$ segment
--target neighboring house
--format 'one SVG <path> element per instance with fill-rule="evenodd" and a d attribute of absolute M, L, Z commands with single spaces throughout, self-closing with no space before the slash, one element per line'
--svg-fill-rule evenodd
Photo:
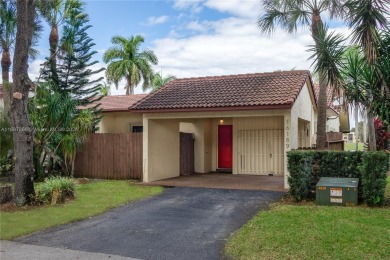
<path fill-rule="evenodd" d="M 351 132 L 349 133 L 344 133 L 343 136 L 344 141 L 350 143 L 356 143 L 357 139 L 358 139 L 355 132 Z"/>
<path fill-rule="evenodd" d="M 348 133 L 350 128 L 349 121 L 349 115 L 348 110 L 345 110 L 341 103 L 343 97 L 335 96 L 332 89 L 328 87 L 327 92 L 327 117 L 326 132 L 339 132 Z M 316 98 L 318 100 L 319 89 L 319 85 L 315 84 L 314 87 Z"/>
<path fill-rule="evenodd" d="M 284 175 L 286 189 L 288 173 L 286 152 L 299 147 L 312 147 L 314 138 L 317 107 L 310 71 L 284 71 L 279 72 L 177 79 L 145 97 L 132 106 L 129 112 L 119 112 L 114 122 L 109 124 L 113 132 L 124 128 L 117 123 L 119 115 L 123 116 L 119 121 L 125 120 L 124 124 L 132 124 L 128 122 L 136 112 L 143 121 L 143 181 L 147 182 L 179 176 L 180 166 L 180 132 L 189 132 L 194 134 L 195 142 L 194 154 L 195 172 L 204 173 L 220 170 L 226 170 L 236 174 L 269 175 Z M 105 116 L 102 122 L 102 132 L 108 131 L 105 120 L 112 120 Z M 109 116 L 110 111 L 106 110 L 105 114 Z"/>
<path fill-rule="evenodd" d="M 142 132 L 142 123 L 143 119 L 142 114 L 129 112 L 129 107 L 133 105 L 140 100 L 148 94 L 131 94 L 133 95 L 111 96 L 106 96 L 102 98 L 99 102 L 101 103 L 100 107 L 102 111 L 103 116 L 98 126 L 99 128 L 98 133 L 119 133 L 138 132 Z"/>

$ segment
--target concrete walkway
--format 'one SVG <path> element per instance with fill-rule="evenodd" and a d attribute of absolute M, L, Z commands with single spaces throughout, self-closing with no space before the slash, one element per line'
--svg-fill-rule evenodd
<path fill-rule="evenodd" d="M 52 259 L 61 260 L 72 260 L 76 259 L 91 260 L 107 259 L 114 260 L 137 260 L 134 258 L 124 257 L 110 254 L 96 253 L 86 252 L 74 250 L 57 248 L 42 246 L 24 244 L 16 242 L 2 240 L 0 243 L 0 259 L 5 260 L 46 260 L 54 260 Z"/>
<path fill-rule="evenodd" d="M 206 174 L 195 174 L 166 179 L 142 184 L 140 185 L 155 185 L 160 186 L 183 187 L 213 188 L 220 189 L 228 189 L 251 190 L 266 190 L 286 192 L 287 191 L 284 187 L 284 176 L 267 176 L 235 174 L 211 173 Z"/>

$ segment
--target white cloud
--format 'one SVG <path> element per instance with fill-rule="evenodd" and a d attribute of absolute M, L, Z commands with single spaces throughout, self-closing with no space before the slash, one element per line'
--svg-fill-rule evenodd
<path fill-rule="evenodd" d="M 159 65 L 163 70 L 165 74 L 171 74 L 181 77 L 186 77 L 231 74 L 262 72 L 279 70 L 304 69 L 310 69 L 311 61 L 307 61 L 311 54 L 307 50 L 309 45 L 313 43 L 309 30 L 301 30 L 296 34 L 289 34 L 280 30 L 276 30 L 274 34 L 270 36 L 262 35 L 259 30 L 256 24 L 256 18 L 243 18 L 231 17 L 213 22 L 208 21 L 194 22 L 190 27 L 199 31 L 205 31 L 204 27 L 212 31 L 212 33 L 201 33 L 197 35 L 185 38 L 180 38 L 168 37 L 154 41 L 154 50 L 159 59 Z M 347 28 L 340 28 L 336 31 L 347 32 Z"/>
<path fill-rule="evenodd" d="M 169 17 L 170 16 L 164 15 L 162 16 L 157 16 L 159 17 L 153 16 L 148 18 L 147 26 L 148 25 L 153 25 L 162 24 L 168 21 Z"/>
<path fill-rule="evenodd" d="M 174 0 L 174 4 L 173 7 L 177 9 L 183 10 L 184 9 L 190 9 L 191 13 L 192 14 L 196 14 L 201 12 L 203 8 L 201 4 L 205 1 L 203 0 Z"/>
<path fill-rule="evenodd" d="M 214 9 L 221 12 L 224 12 L 242 17 L 250 17 L 254 18 L 258 17 L 261 12 L 262 8 L 261 7 L 261 1 L 255 0 L 219 0 L 208 0 L 203 4 L 209 8 Z"/>
<path fill-rule="evenodd" d="M 206 22 L 200 23 L 197 21 L 191 21 L 186 25 L 186 29 L 197 32 L 203 33 L 207 33 L 210 28 L 209 24 L 205 23 Z"/>

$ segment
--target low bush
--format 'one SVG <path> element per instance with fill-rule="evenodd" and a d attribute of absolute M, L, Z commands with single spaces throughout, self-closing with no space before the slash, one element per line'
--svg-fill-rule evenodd
<path fill-rule="evenodd" d="M 370 206 L 379 206 L 384 204 L 385 198 L 386 181 L 387 175 L 386 173 L 388 168 L 388 158 L 386 154 L 382 152 L 373 152 L 371 153 L 367 153 L 363 155 L 362 180 L 363 191 L 365 202 Z"/>
<path fill-rule="evenodd" d="M 382 152 L 377 152 L 373 153 L 369 152 L 323 151 L 296 151 L 288 152 L 288 167 L 290 174 L 288 180 L 290 187 L 290 193 L 296 201 L 301 201 L 315 194 L 316 184 L 321 177 L 359 178 L 359 197 L 365 201 L 369 205 L 379 205 L 383 204 L 384 198 L 384 194 L 386 183 L 386 174 L 388 167 L 388 156 Z"/>
<path fill-rule="evenodd" d="M 288 169 L 290 173 L 288 180 L 290 187 L 290 192 L 296 201 L 301 201 L 308 197 L 310 190 L 310 185 L 312 177 L 312 167 L 313 157 L 314 153 L 308 152 L 303 153 L 296 151 L 292 151 L 287 154 L 288 160 Z"/>
<path fill-rule="evenodd" d="M 39 204 L 51 202 L 53 201 L 53 194 L 60 194 L 65 197 L 74 197 L 75 183 L 73 179 L 62 177 L 51 177 L 45 179 L 43 183 L 38 184 L 36 190 L 36 195 L 32 200 L 34 204 Z"/>

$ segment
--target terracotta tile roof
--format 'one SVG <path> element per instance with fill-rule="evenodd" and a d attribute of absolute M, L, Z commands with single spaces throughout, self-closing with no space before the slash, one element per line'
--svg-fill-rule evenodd
<path fill-rule="evenodd" d="M 122 95 L 106 96 L 102 98 L 99 102 L 100 103 L 100 107 L 104 113 L 105 112 L 128 111 L 129 107 L 133 105 L 148 95 L 149 94 L 134 94 L 130 95 Z"/>
<path fill-rule="evenodd" d="M 329 87 L 327 89 L 327 108 L 330 109 L 331 109 L 337 113 L 341 112 L 340 111 L 340 106 L 334 105 L 333 99 L 334 101 L 333 89 Z M 318 103 L 319 91 L 319 86 L 318 84 L 314 84 L 314 89 L 315 97 Z"/>
<path fill-rule="evenodd" d="M 188 111 L 201 110 L 205 111 L 210 110 L 262 109 L 275 108 L 284 108 L 291 107 L 295 101 L 302 87 L 308 79 L 311 83 L 310 71 L 280 71 L 279 72 L 248 74 L 204 77 L 177 79 L 172 81 L 160 89 L 134 105 L 131 109 L 142 111 L 163 110 L 176 110 Z"/>

